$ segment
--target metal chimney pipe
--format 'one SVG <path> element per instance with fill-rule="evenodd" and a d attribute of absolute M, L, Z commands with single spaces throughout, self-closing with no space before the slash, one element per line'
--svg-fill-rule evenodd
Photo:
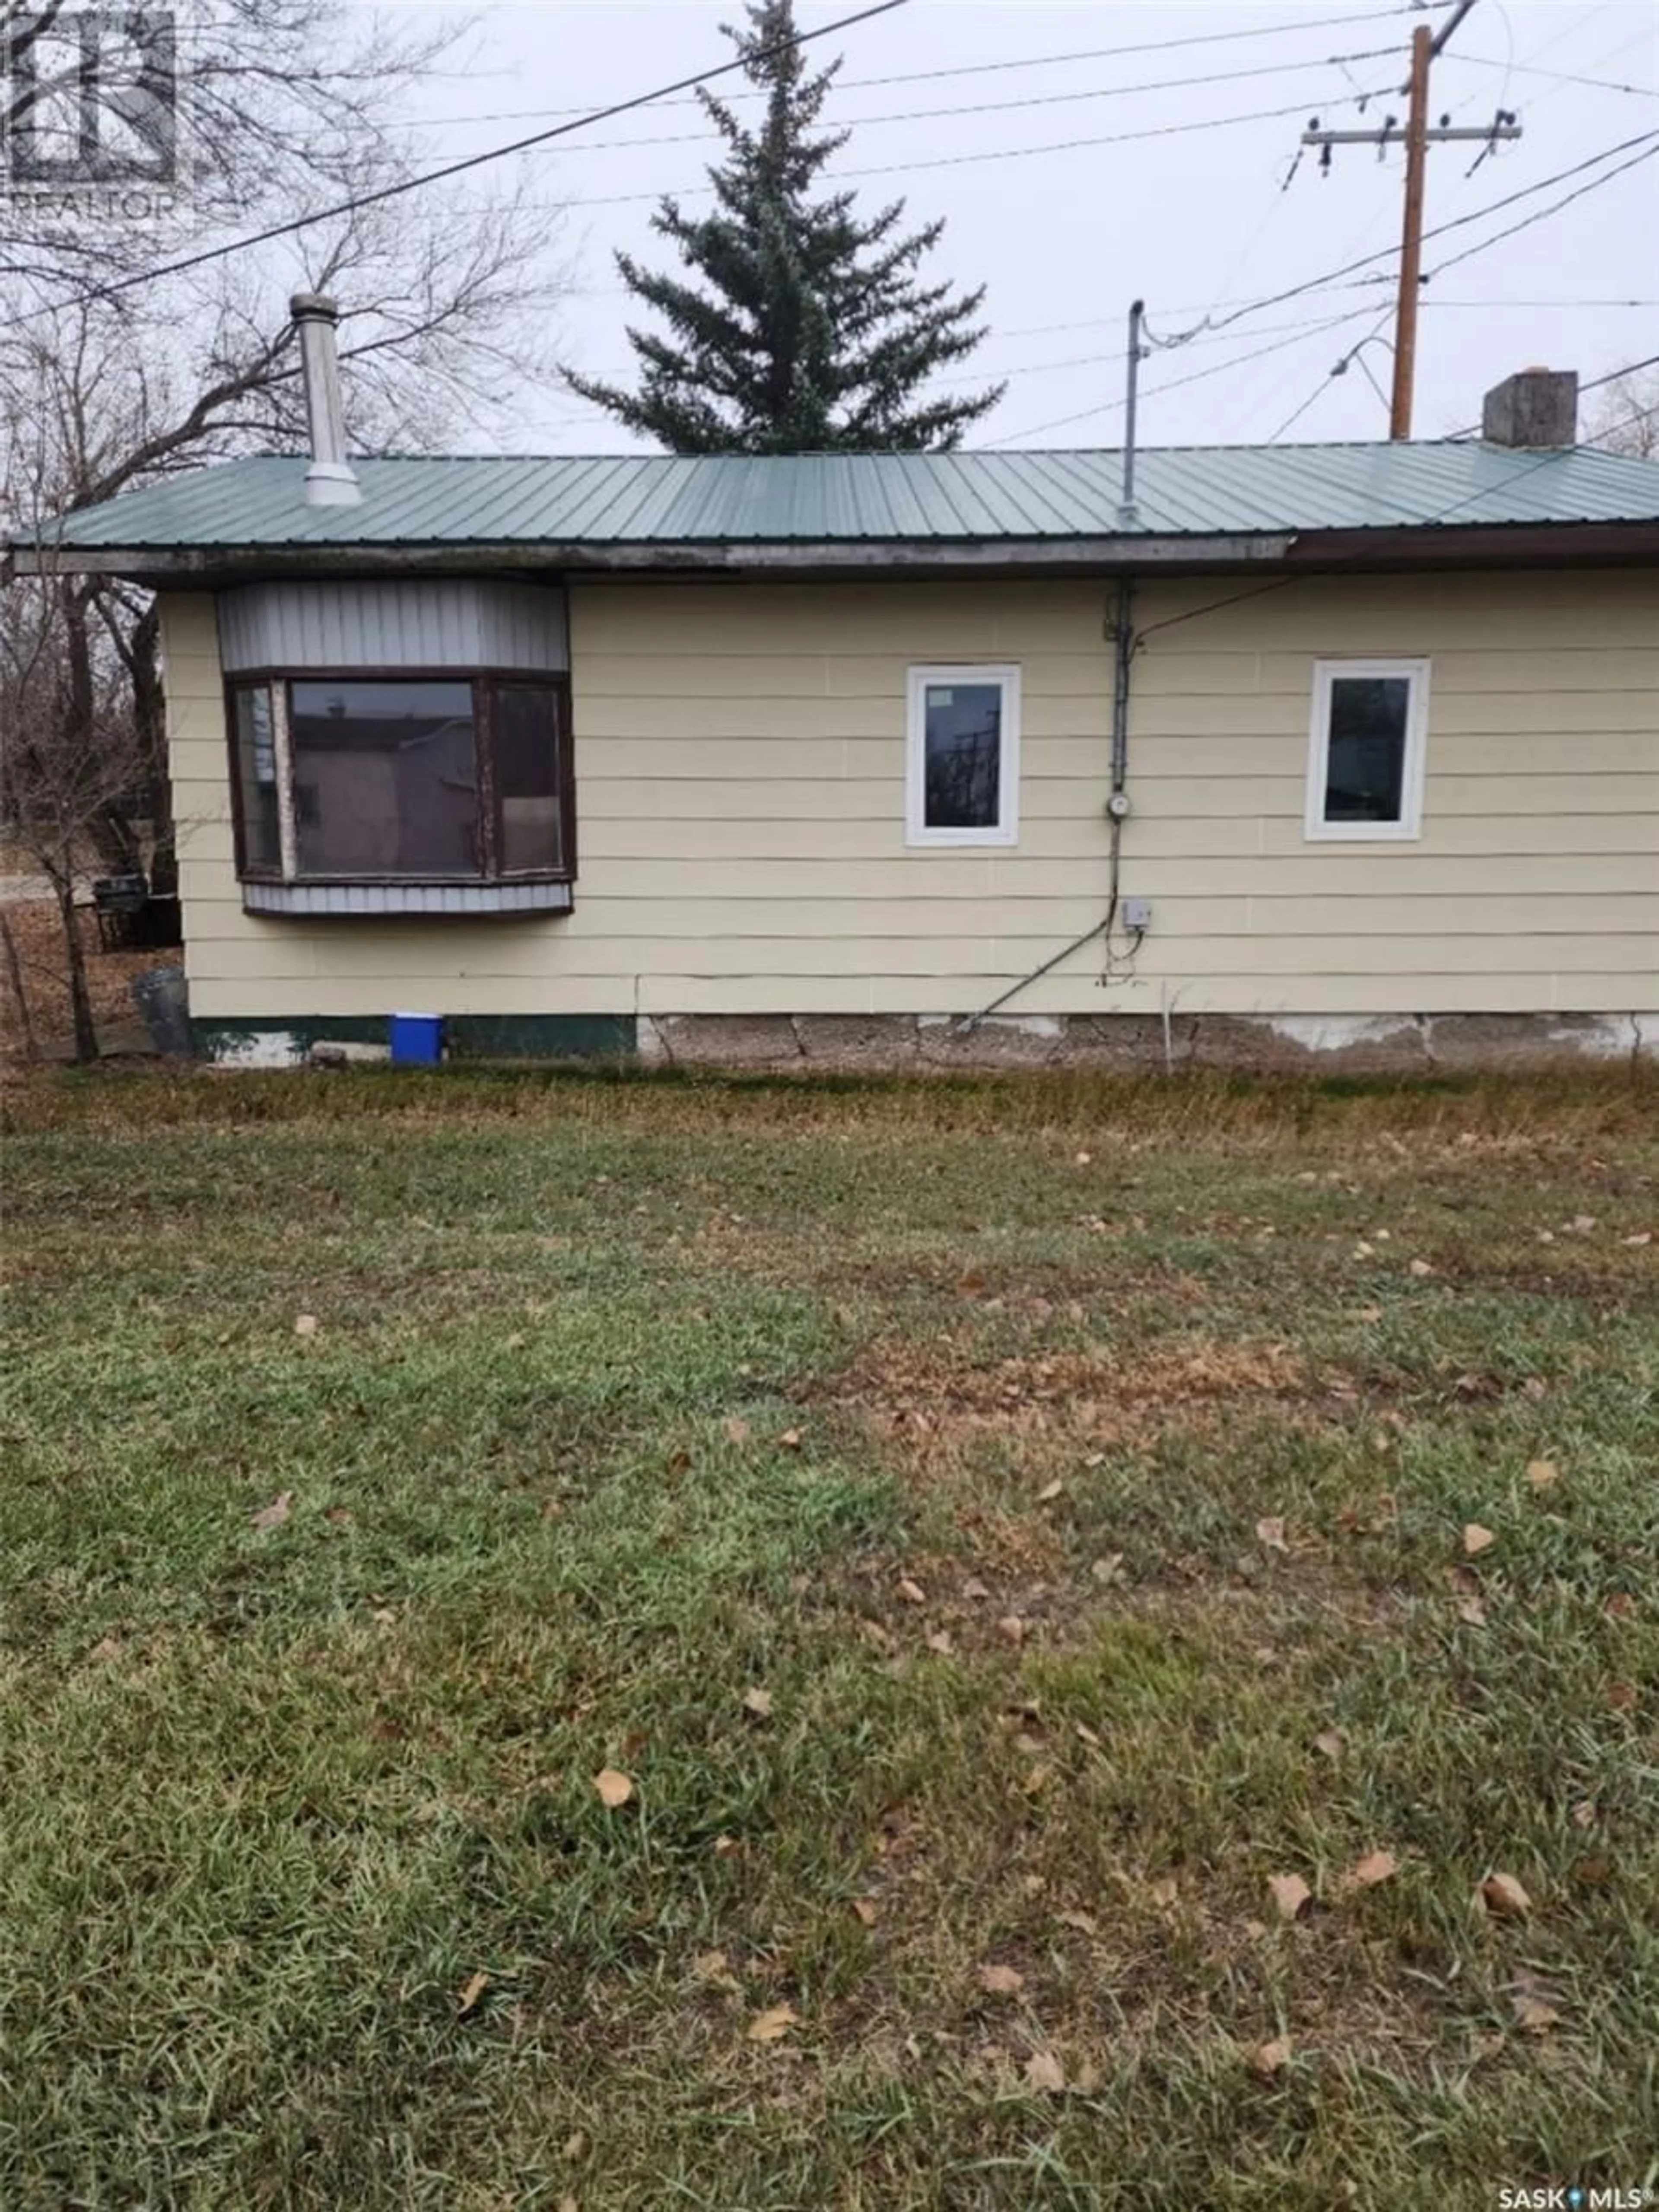
<path fill-rule="evenodd" d="M 312 459 L 305 480 L 304 496 L 307 505 L 344 505 L 360 502 L 362 490 L 347 458 L 344 419 L 336 343 L 338 309 L 333 299 L 305 292 L 292 296 L 289 311 L 299 337 Z"/>

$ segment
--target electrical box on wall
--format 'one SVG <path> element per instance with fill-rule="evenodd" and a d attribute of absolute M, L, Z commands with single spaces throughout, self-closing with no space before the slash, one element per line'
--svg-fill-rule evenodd
<path fill-rule="evenodd" d="M 1145 932 L 1151 927 L 1152 911 L 1152 902 L 1145 896 L 1125 898 L 1122 908 L 1124 926 L 1132 931 Z"/>

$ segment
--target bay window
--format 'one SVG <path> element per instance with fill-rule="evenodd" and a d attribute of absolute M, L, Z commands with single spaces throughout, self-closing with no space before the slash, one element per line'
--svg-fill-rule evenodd
<path fill-rule="evenodd" d="M 564 677 L 441 672 L 307 671 L 289 674 L 234 675 L 228 684 L 239 872 L 257 909 L 300 912 L 505 911 L 569 902 L 526 898 L 344 903 L 254 896 L 256 885 L 465 888 L 569 883 L 574 874 L 574 811 L 568 683 Z"/>

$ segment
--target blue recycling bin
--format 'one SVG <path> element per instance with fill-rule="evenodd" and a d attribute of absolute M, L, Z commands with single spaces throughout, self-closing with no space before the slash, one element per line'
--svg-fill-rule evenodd
<path fill-rule="evenodd" d="M 391 1062 L 397 1066 L 437 1066 L 442 1062 L 442 1017 L 416 1012 L 398 1012 L 391 1015 L 389 1027 Z"/>

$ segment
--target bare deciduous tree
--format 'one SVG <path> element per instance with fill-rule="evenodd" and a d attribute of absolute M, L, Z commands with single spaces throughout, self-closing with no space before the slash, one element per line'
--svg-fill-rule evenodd
<path fill-rule="evenodd" d="M 1659 368 L 1651 368 L 1644 372 L 1632 372 L 1620 376 L 1605 386 L 1589 425 L 1585 442 L 1626 457 L 1650 459 L 1659 458 Z"/>
<path fill-rule="evenodd" d="M 66 215 L 49 199 L 0 201 L 0 273 L 10 277 L 0 332 L 0 534 L 50 552 L 52 517 L 96 505 L 159 477 L 252 450 L 299 450 L 304 441 L 303 404 L 286 301 L 294 289 L 336 291 L 344 306 L 349 428 L 360 452 L 431 449 L 461 421 L 489 426 L 528 379 L 553 376 L 547 324 L 560 289 L 549 222 L 495 180 L 487 205 L 423 191 L 311 222 L 293 234 L 135 284 L 133 277 L 301 212 L 372 194 L 416 173 L 416 152 L 395 118 L 464 47 L 465 32 L 403 15 L 392 28 L 337 0 L 204 0 L 180 58 L 184 159 L 179 214 L 162 224 L 131 227 Z M 11 586 L 35 606 L 12 623 L 32 636 L 28 683 L 9 682 L 3 742 L 38 764 L 95 743 L 124 756 L 123 772 L 70 779 L 85 805 L 77 850 L 116 868 L 148 863 L 157 890 L 175 889 L 154 623 L 147 596 L 114 580 L 49 575 Z M 0 0 L 0 35 L 38 40 L 61 12 L 61 0 Z"/>

